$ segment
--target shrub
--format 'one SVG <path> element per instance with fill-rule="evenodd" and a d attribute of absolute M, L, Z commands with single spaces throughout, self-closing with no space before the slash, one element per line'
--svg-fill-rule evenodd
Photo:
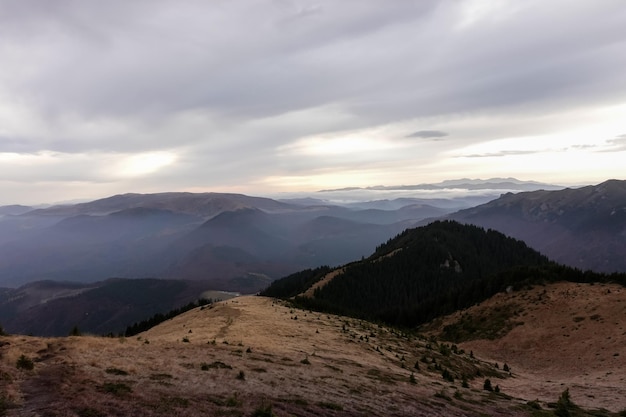
<path fill-rule="evenodd" d="M 245 374 L 243 370 L 240 370 L 236 378 L 239 380 L 245 380 Z"/>
<path fill-rule="evenodd" d="M 0 395 L 0 416 L 4 416 L 10 408 L 14 408 L 16 406 L 9 398 L 4 395 Z"/>
<path fill-rule="evenodd" d="M 172 375 L 164 373 L 157 373 L 159 374 L 154 374 L 150 375 L 149 379 L 151 380 L 158 381 L 162 381 L 170 379 L 174 378 L 173 377 Z"/>
<path fill-rule="evenodd" d="M 317 404 L 321 407 L 326 408 L 332 410 L 339 411 L 343 411 L 343 406 L 342 406 L 339 404 L 328 402 L 320 402 Z"/>
<path fill-rule="evenodd" d="M 107 368 L 105 371 L 106 373 L 116 375 L 120 375 L 124 376 L 128 375 L 128 372 L 125 371 L 117 368 Z"/>
<path fill-rule="evenodd" d="M 571 415 L 570 411 L 577 408 L 575 404 L 571 400 L 569 392 L 569 389 L 566 389 L 561 395 L 558 400 L 556 406 L 554 413 L 557 417 L 570 417 Z"/>
<path fill-rule="evenodd" d="M 29 358 L 22 354 L 19 358 L 16 363 L 16 367 L 19 369 L 31 370 L 34 369 L 34 365 L 33 361 Z"/>
<path fill-rule="evenodd" d="M 454 378 L 453 376 L 448 369 L 443 369 L 442 374 L 443 379 L 450 382 L 454 382 Z"/>
<path fill-rule="evenodd" d="M 214 363 L 208 364 L 203 362 L 201 365 L 201 370 L 218 369 L 232 369 L 232 366 L 231 366 L 220 361 L 215 361 Z"/>
<path fill-rule="evenodd" d="M 237 407 L 241 405 L 241 401 L 238 398 L 238 396 L 236 392 L 233 396 L 227 398 L 224 404 L 227 407 Z"/>
<path fill-rule="evenodd" d="M 300 363 L 308 365 L 312 364 L 311 363 L 308 359 L 308 356 L 306 357 L 302 360 L 301 359 Z"/>
<path fill-rule="evenodd" d="M 102 390 L 107 393 L 110 393 L 117 396 L 120 396 L 128 394 L 132 391 L 131 387 L 123 383 L 115 383 L 107 382 L 102 385 Z"/>
<path fill-rule="evenodd" d="M 275 416 L 272 411 L 272 405 L 270 404 L 263 404 L 258 407 L 255 410 L 252 415 L 252 417 L 273 417 Z"/>
<path fill-rule="evenodd" d="M 442 389 L 434 394 L 434 395 L 436 398 L 440 398 L 448 401 L 452 401 L 452 398 L 448 395 L 447 394 L 443 388 Z"/>
<path fill-rule="evenodd" d="M 77 325 L 74 325 L 71 330 L 69 334 L 69 336 L 81 336 L 82 334 Z"/>
<path fill-rule="evenodd" d="M 106 417 L 106 414 L 96 409 L 88 407 L 87 407 L 75 410 L 77 415 L 80 417 Z"/>
<path fill-rule="evenodd" d="M 493 389 L 490 379 L 485 379 L 483 387 L 483 389 L 491 392 Z"/>

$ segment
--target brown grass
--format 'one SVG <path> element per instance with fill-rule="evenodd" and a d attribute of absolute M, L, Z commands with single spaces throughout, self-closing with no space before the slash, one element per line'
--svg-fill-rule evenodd
<path fill-rule="evenodd" d="M 514 396 L 546 402 L 553 401 L 565 388 L 569 388 L 571 397 L 575 403 L 586 407 L 603 408 L 617 412 L 626 409 L 626 289 L 618 285 L 560 283 L 507 294 L 503 293 L 482 304 L 450 316 L 438 323 L 438 333 L 447 325 L 457 323 L 463 317 L 491 317 L 508 310 L 516 312 L 509 319 L 510 332 L 496 340 L 477 340 L 461 343 L 460 346 L 486 361 L 499 363 L 501 368 L 505 362 L 511 367 L 514 377 L 498 382 L 503 391 Z"/>
<path fill-rule="evenodd" d="M 462 388 L 460 377 L 453 382 L 445 381 L 433 363 L 460 372 L 497 373 L 492 366 L 472 359 L 467 355 L 441 354 L 438 343 L 356 320 L 294 309 L 280 302 L 260 297 L 240 297 L 205 308 L 197 308 L 136 337 L 125 339 L 114 339 L 88 336 L 49 339 L 17 336 L 2 337 L 0 365 L 2 390 L 13 406 L 6 413 L 16 416 L 95 416 L 121 415 L 160 416 L 250 415 L 261 406 L 271 404 L 273 413 L 278 416 L 410 416 L 447 415 L 452 416 L 489 414 L 526 415 L 516 408 L 518 402 L 501 397 L 492 397 L 478 388 L 482 383 L 482 378 L 472 381 L 473 389 Z M 34 370 L 17 370 L 16 361 L 23 354 L 34 360 Z M 431 363 L 421 363 L 420 370 L 414 370 L 414 364 L 426 356 Z M 411 372 L 415 378 L 415 384 L 410 381 Z M 244 379 L 237 377 L 243 371 Z"/>
<path fill-rule="evenodd" d="M 544 409 L 568 387 L 573 401 L 580 405 L 617 411 L 625 408 L 625 333 L 626 291 L 619 286 L 559 284 L 516 293 L 498 295 L 488 302 L 443 320 L 438 326 L 450 324 L 464 314 L 489 316 L 491 310 L 503 311 L 504 305 L 515 304 L 514 314 L 507 318 L 518 324 L 499 340 L 477 340 L 461 343 L 459 347 L 353 319 L 295 309 L 279 301 L 260 297 L 241 297 L 187 312 L 136 337 L 116 339 L 87 336 L 49 339 L 20 336 L 0 337 L 0 387 L 6 416 L 248 416 L 269 404 L 276 416 L 414 416 L 531 415 L 527 401 L 537 399 Z M 22 354 L 34 361 L 34 370 L 18 369 L 16 363 Z M 506 396 L 481 390 L 487 376 Z M 501 371 L 505 362 L 511 367 L 512 377 Z M 443 379 L 444 369 L 453 376 L 453 381 Z M 471 387 L 462 388 L 463 376 Z"/>

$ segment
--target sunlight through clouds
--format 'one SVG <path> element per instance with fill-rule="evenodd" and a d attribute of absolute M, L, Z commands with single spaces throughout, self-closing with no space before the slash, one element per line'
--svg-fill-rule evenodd
<path fill-rule="evenodd" d="M 150 174 L 160 170 L 165 167 L 174 163 L 177 159 L 176 155 L 170 152 L 161 151 L 159 152 L 151 152 L 128 156 L 122 160 L 114 171 L 114 173 L 122 177 L 132 177 Z"/>

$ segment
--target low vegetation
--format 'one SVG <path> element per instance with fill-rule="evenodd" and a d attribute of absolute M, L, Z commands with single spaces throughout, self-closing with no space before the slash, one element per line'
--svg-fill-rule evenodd
<path fill-rule="evenodd" d="M 18 359 L 16 363 L 16 367 L 19 369 L 29 370 L 33 370 L 34 368 L 34 362 L 29 358 L 22 354 Z"/>

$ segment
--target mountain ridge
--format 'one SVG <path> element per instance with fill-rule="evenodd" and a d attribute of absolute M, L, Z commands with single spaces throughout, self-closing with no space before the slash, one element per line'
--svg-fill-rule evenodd
<path fill-rule="evenodd" d="M 516 194 L 508 193 L 493 201 L 448 215 L 447 218 L 501 231 L 508 235 L 525 241 L 532 247 L 540 251 L 558 262 L 582 269 L 590 269 L 602 272 L 626 272 L 626 260 L 623 255 L 626 251 L 626 180 L 608 180 L 600 184 L 571 189 L 525 192 Z"/>

